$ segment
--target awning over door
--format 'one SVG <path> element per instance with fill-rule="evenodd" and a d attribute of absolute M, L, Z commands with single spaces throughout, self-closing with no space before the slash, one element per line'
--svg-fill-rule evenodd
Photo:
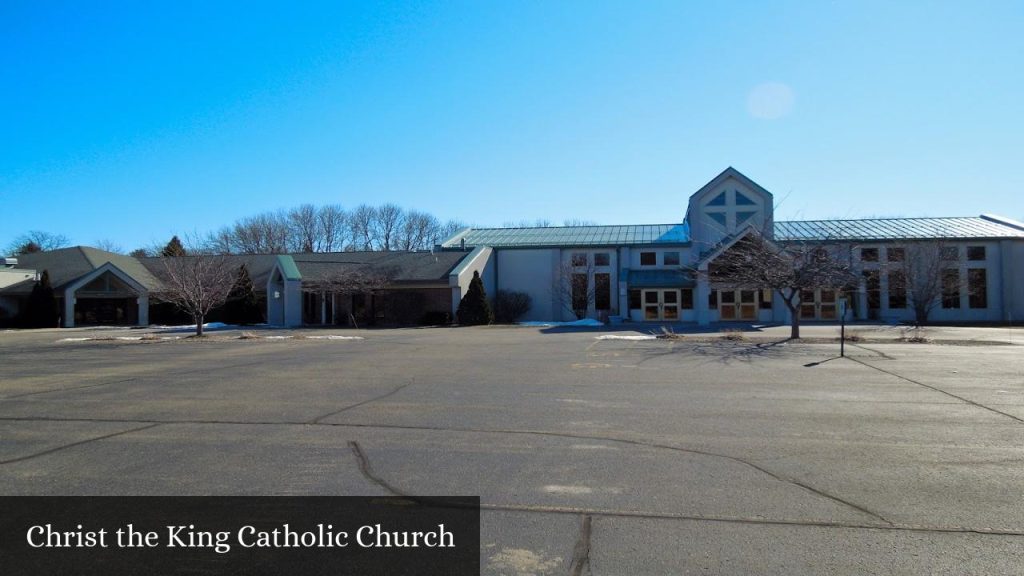
<path fill-rule="evenodd" d="M 677 288 L 681 287 L 686 288 L 694 287 L 696 283 L 691 272 L 677 269 L 662 269 L 660 270 L 633 270 L 629 271 L 627 281 L 630 288 Z"/>

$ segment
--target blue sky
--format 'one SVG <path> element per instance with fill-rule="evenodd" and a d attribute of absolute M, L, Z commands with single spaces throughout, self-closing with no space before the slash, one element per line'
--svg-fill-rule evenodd
<path fill-rule="evenodd" d="M 734 166 L 776 194 L 777 219 L 884 216 L 973 215 L 986 211 L 1024 219 L 1024 2 L 566 2 L 366 3 L 45 2 L 4 0 L 0 10 L 0 247 L 30 228 L 62 233 L 81 245 L 108 238 L 127 249 L 164 241 L 173 233 L 203 232 L 252 213 L 304 203 L 394 203 L 483 226 L 511 220 L 583 218 L 609 224 L 681 221 L 689 195 L 727 166 Z"/>

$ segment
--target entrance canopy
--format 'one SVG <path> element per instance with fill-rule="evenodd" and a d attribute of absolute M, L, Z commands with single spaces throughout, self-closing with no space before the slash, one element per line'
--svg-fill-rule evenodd
<path fill-rule="evenodd" d="M 695 287 L 696 283 L 692 273 L 678 269 L 663 269 L 661 270 L 630 270 L 627 282 L 630 288 L 690 288 Z"/>

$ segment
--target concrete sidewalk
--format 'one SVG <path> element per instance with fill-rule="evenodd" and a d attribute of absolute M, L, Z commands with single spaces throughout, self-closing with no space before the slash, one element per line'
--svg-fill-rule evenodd
<path fill-rule="evenodd" d="M 920 336 L 931 342 L 940 343 L 1015 344 L 1024 346 L 1024 327 L 991 326 L 977 327 L 955 326 L 930 326 L 917 329 L 911 326 L 861 322 L 846 324 L 847 338 L 858 338 L 864 341 L 897 342 Z M 789 337 L 791 329 L 788 324 L 717 323 L 706 326 L 698 326 L 691 323 L 624 323 L 595 327 L 578 327 L 556 326 L 539 329 L 545 333 L 575 332 L 661 334 L 667 331 L 684 336 L 716 338 L 726 334 L 741 334 L 743 338 L 753 340 L 782 340 Z M 800 325 L 801 338 L 813 341 L 839 340 L 840 324 L 813 322 Z"/>

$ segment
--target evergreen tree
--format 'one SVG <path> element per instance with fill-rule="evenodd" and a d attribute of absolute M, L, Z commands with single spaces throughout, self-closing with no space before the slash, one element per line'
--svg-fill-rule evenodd
<path fill-rule="evenodd" d="M 246 265 L 242 264 L 239 269 L 238 278 L 225 304 L 224 315 L 226 323 L 245 325 L 263 323 L 263 312 L 256 295 L 255 288 Z"/>
<path fill-rule="evenodd" d="M 48 271 L 44 270 L 39 280 L 34 285 L 27 302 L 27 307 L 25 315 L 25 326 L 33 328 L 56 327 L 58 323 L 58 307 L 54 292 L 50 282 Z"/>
<path fill-rule="evenodd" d="M 475 271 L 468 290 L 460 303 L 457 312 L 458 321 L 460 325 L 482 325 L 494 323 L 494 316 L 485 292 L 482 280 L 478 271 Z"/>
<path fill-rule="evenodd" d="M 187 253 L 178 236 L 174 235 L 161 252 L 161 256 L 166 257 L 174 257 L 185 256 Z"/>

